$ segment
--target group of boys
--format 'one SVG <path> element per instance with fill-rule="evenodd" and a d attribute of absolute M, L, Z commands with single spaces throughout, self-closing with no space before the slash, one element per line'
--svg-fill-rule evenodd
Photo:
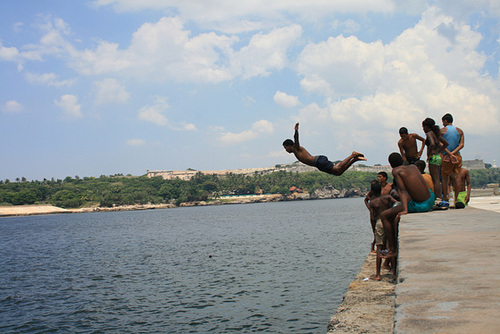
<path fill-rule="evenodd" d="M 401 153 L 391 153 L 388 159 L 391 166 L 394 184 L 387 183 L 387 173 L 383 172 L 379 173 L 377 181 L 371 183 L 371 190 L 365 201 L 370 213 L 370 219 L 374 235 L 372 252 L 377 245 L 377 260 L 376 275 L 371 278 L 380 281 L 380 269 L 382 265 L 382 260 L 385 259 L 384 267 L 395 272 L 397 256 L 397 245 L 398 227 L 401 215 L 413 212 L 426 212 L 432 210 L 435 204 L 434 184 L 424 172 L 426 166 L 424 161 L 420 160 L 424 147 L 425 139 L 414 133 L 409 134 L 406 128 L 400 128 L 401 139 L 398 143 Z M 442 196 L 443 202 L 448 202 L 449 184 L 448 180 L 451 179 L 455 194 L 455 207 L 462 202 L 464 208 L 470 197 L 470 183 L 468 170 L 461 168 L 462 160 L 459 152 L 464 146 L 463 131 L 452 125 L 453 119 L 449 113 L 442 118 L 444 128 L 440 132 L 449 144 L 447 148 L 450 154 L 443 156 L 442 177 L 444 190 Z M 340 175 L 357 161 L 366 160 L 363 154 L 355 151 L 338 164 L 334 164 L 324 155 L 313 156 L 303 147 L 299 143 L 299 123 L 295 124 L 294 140 L 288 139 L 283 142 L 284 149 L 289 153 L 293 153 L 298 160 L 308 165 L 313 166 L 324 172 L 335 175 Z M 422 148 L 417 149 L 417 140 L 422 141 Z M 467 190 L 464 194 L 466 182 Z"/>
<path fill-rule="evenodd" d="M 382 259 L 385 259 L 384 267 L 391 270 L 395 273 L 397 254 L 397 244 L 398 228 L 401 215 L 414 212 L 427 212 L 435 208 L 449 208 L 442 203 L 449 201 L 449 188 L 450 180 L 455 192 L 455 208 L 464 208 L 469 201 L 471 188 L 468 170 L 462 168 L 462 160 L 459 152 L 464 143 L 463 132 L 452 125 L 453 119 L 449 113 L 442 118 L 444 128 L 440 130 L 442 135 L 449 143 L 447 149 L 451 154 L 444 154 L 441 175 L 443 186 L 443 194 L 437 194 L 443 199 L 436 207 L 435 202 L 434 186 L 431 176 L 425 173 L 426 163 L 420 159 L 425 145 L 425 139 L 414 133 L 409 134 L 406 128 L 400 128 L 400 134 L 401 138 L 398 143 L 401 154 L 393 153 L 388 157 L 394 179 L 392 191 L 380 191 L 387 181 L 380 182 L 381 177 L 379 172 L 379 185 L 372 181 L 371 190 L 364 200 L 370 212 L 370 221 L 373 229 L 374 239 L 372 246 L 373 253 L 375 244 L 377 249 L 376 274 L 370 278 L 376 280 L 381 280 L 380 272 Z M 423 141 L 420 150 L 417 149 L 417 140 Z M 400 205 L 394 205 L 397 201 Z"/>

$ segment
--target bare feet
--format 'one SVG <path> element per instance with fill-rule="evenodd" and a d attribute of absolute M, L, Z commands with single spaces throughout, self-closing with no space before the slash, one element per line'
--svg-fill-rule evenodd
<path fill-rule="evenodd" d="M 364 157 L 364 154 L 354 151 L 352 152 L 352 156 L 353 156 L 355 161 L 364 161 L 368 160 Z"/>
<path fill-rule="evenodd" d="M 381 279 L 381 277 L 376 275 L 372 276 L 368 279 L 373 280 L 380 281 Z"/>

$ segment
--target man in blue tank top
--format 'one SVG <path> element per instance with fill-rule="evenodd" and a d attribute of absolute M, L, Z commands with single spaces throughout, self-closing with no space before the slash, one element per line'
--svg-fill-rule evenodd
<path fill-rule="evenodd" d="M 450 174 L 453 178 L 455 173 L 458 173 L 462 165 L 462 158 L 459 151 L 464 147 L 464 135 L 462 129 L 453 126 L 453 118 L 451 114 L 447 113 L 442 118 L 443 127 L 441 130 L 441 136 L 449 143 L 448 147 L 444 150 L 441 169 L 442 182 L 443 188 L 443 201 L 438 205 L 448 207 L 449 196 Z"/>

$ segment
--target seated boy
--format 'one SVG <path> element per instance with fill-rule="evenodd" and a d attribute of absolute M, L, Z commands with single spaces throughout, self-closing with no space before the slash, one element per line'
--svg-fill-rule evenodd
<path fill-rule="evenodd" d="M 418 160 L 413 164 L 418 167 L 421 172 L 421 173 L 429 188 L 433 193 L 434 191 L 434 186 L 432 178 L 430 174 L 425 173 L 426 163 L 426 162 L 422 160 Z"/>
<path fill-rule="evenodd" d="M 466 168 L 459 167 L 456 173 L 452 174 L 452 179 L 454 192 L 455 208 L 458 209 L 464 208 L 468 203 L 470 199 L 471 187 L 469 172 Z"/>
<path fill-rule="evenodd" d="M 392 172 L 399 195 L 401 201 L 401 205 L 395 206 L 382 212 L 381 216 L 389 246 L 389 253 L 383 256 L 383 258 L 391 258 L 397 256 L 397 244 L 398 226 L 401 215 L 413 212 L 426 212 L 431 210 L 434 204 L 435 197 L 434 193 L 430 190 L 419 169 L 413 165 L 403 165 L 403 161 L 402 156 L 395 152 L 389 155 L 389 163 L 393 169 Z"/>

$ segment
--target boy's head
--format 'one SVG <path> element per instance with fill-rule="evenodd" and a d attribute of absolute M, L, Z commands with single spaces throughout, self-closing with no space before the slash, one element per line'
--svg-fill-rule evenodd
<path fill-rule="evenodd" d="M 442 120 L 443 126 L 449 125 L 453 123 L 453 118 L 451 114 L 449 113 L 445 114 L 442 118 Z"/>
<path fill-rule="evenodd" d="M 374 195 L 380 195 L 381 193 L 381 186 L 379 182 L 375 180 L 374 179 L 371 183 L 371 190 Z"/>
<path fill-rule="evenodd" d="M 293 151 L 294 141 L 290 139 L 286 139 L 283 143 L 283 146 L 288 153 L 292 153 Z"/>
<path fill-rule="evenodd" d="M 408 137 L 408 129 L 405 127 L 401 127 L 399 130 L 400 137 L 403 139 L 406 139 L 404 138 Z"/>
<path fill-rule="evenodd" d="M 414 163 L 415 165 L 415 166 L 419 168 L 420 172 L 423 174 L 426 167 L 426 162 L 422 160 L 418 160 Z"/>
<path fill-rule="evenodd" d="M 388 160 L 392 168 L 394 168 L 403 165 L 403 160 L 401 154 L 397 153 L 398 152 L 394 152 L 389 155 Z"/>
<path fill-rule="evenodd" d="M 380 183 L 382 183 L 387 181 L 388 177 L 387 173 L 383 171 L 379 172 L 377 176 L 379 184 Z"/>

